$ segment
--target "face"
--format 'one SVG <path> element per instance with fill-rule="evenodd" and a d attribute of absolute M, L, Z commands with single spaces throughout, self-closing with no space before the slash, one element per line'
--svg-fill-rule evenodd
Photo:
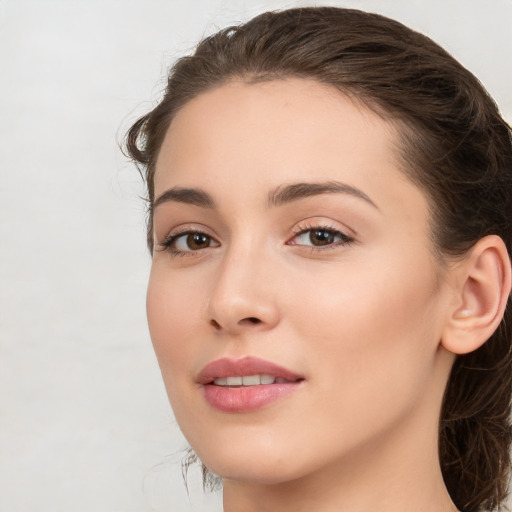
<path fill-rule="evenodd" d="M 149 327 L 171 404 L 180 427 L 198 456 L 211 470 L 227 479 L 271 483 L 288 481 L 360 460 L 372 453 L 396 452 L 424 441 L 427 430 L 435 431 L 447 370 L 440 370 L 440 341 L 448 287 L 430 247 L 427 199 L 400 171 L 393 127 L 381 118 L 326 86 L 308 80 L 288 79 L 256 84 L 233 82 L 203 94 L 186 104 L 171 123 L 158 159 L 155 173 L 154 252 L 147 299 Z"/>

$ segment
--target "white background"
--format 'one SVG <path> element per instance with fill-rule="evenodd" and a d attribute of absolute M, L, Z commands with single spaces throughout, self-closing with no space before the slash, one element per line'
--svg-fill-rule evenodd
<path fill-rule="evenodd" d="M 201 36 L 265 10 L 307 4 L 287 1 L 169 0 L 0 0 L 0 512 L 74 512 L 221 511 L 220 497 L 202 496 L 196 473 L 190 481 L 190 502 L 180 476 L 180 451 L 186 444 L 173 421 L 145 325 L 145 287 L 150 261 L 145 247 L 143 189 L 138 174 L 120 153 L 117 141 L 135 118 L 149 109 L 159 96 L 168 64 L 192 48 Z M 512 121 L 512 0 L 348 0 L 328 3 L 373 10 L 396 18 L 436 39 L 481 79 L 500 105 L 507 119 Z"/>

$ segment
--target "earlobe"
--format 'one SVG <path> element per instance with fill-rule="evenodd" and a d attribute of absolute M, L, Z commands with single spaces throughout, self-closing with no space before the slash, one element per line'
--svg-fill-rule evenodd
<path fill-rule="evenodd" d="M 458 273 L 457 299 L 443 332 L 442 343 L 445 349 L 456 354 L 465 354 L 476 350 L 488 340 L 501 322 L 511 288 L 511 262 L 503 241 L 499 236 L 492 235 L 482 238 L 473 248 L 469 256 L 453 271 Z"/>

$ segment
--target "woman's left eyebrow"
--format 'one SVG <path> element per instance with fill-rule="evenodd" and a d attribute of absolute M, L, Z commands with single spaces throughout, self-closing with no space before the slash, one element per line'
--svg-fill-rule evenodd
<path fill-rule="evenodd" d="M 363 200 L 374 207 L 379 210 L 378 206 L 370 199 L 370 197 L 361 190 L 353 186 L 337 181 L 329 181 L 318 183 L 297 183 L 278 187 L 268 195 L 268 206 L 278 206 L 301 199 L 313 196 L 327 194 L 347 194 Z"/>

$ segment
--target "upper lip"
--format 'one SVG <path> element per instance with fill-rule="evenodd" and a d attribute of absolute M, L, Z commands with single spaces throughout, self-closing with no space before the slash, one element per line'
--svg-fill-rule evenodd
<path fill-rule="evenodd" d="M 304 377 L 274 363 L 261 359 L 253 357 L 245 357 L 240 359 L 221 358 L 206 365 L 200 372 L 196 378 L 196 382 L 203 385 L 211 383 L 214 379 L 232 376 L 269 375 L 279 378 L 283 378 L 290 381 L 302 380 Z"/>

